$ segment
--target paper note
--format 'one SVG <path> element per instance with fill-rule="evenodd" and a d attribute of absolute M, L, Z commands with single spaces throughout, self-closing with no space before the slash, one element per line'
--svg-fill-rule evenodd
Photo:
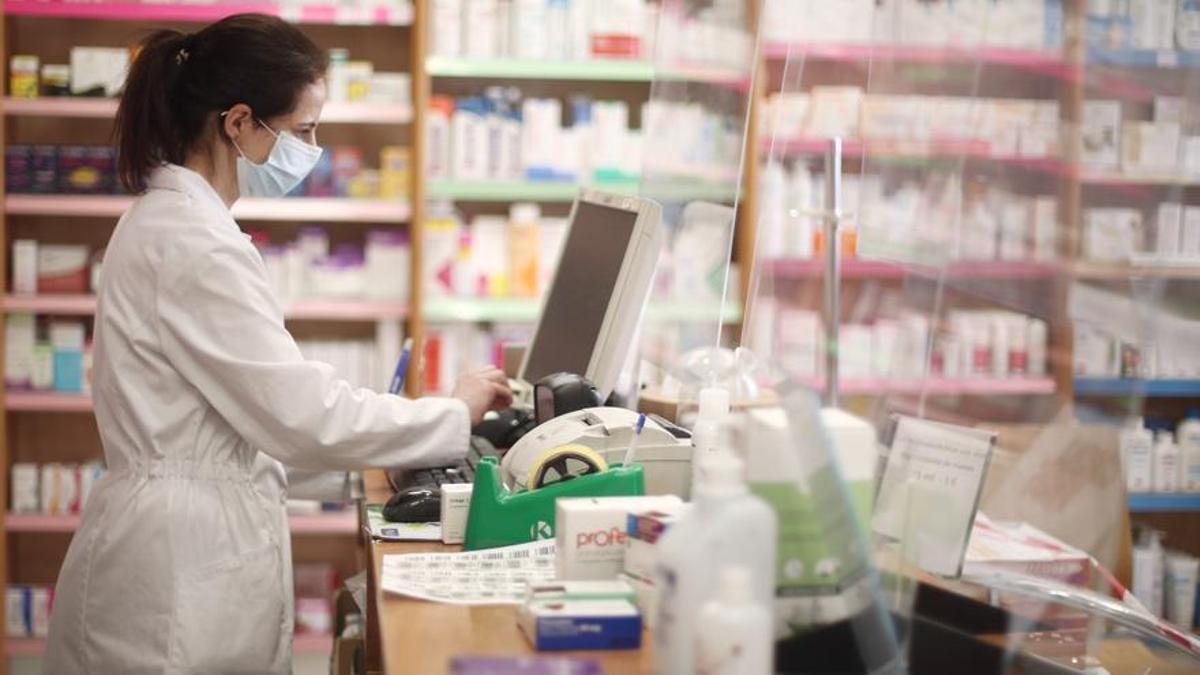
<path fill-rule="evenodd" d="M 899 416 L 878 495 L 872 525 L 875 533 L 899 541 L 904 557 L 929 572 L 950 576 L 959 576 L 995 436 L 992 432 Z"/>
<path fill-rule="evenodd" d="M 441 523 L 402 523 L 387 521 L 382 514 L 382 505 L 374 504 L 368 504 L 366 508 L 368 523 L 372 537 L 386 541 L 440 541 L 442 537 Z"/>
<path fill-rule="evenodd" d="M 380 587 L 385 591 L 430 601 L 464 605 L 521 604 L 528 584 L 554 580 L 556 546 L 554 541 L 538 541 L 514 546 L 458 553 L 421 553 L 384 555 Z"/>

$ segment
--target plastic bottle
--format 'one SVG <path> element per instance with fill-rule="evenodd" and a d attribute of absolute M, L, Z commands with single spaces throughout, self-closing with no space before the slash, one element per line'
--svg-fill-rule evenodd
<path fill-rule="evenodd" d="M 1153 455 L 1154 480 L 1153 485 L 1155 492 L 1163 493 L 1178 492 L 1180 483 L 1180 449 L 1174 440 L 1174 435 L 1169 431 L 1163 430 L 1158 432 L 1154 446 Z"/>
<path fill-rule="evenodd" d="M 1178 425 L 1176 433 L 1178 445 L 1180 449 L 1183 479 L 1181 488 L 1190 492 L 1200 492 L 1200 409 L 1190 409 L 1185 420 Z"/>
<path fill-rule="evenodd" d="M 699 391 L 697 420 L 693 430 L 692 443 L 694 449 L 692 465 L 693 473 L 693 487 L 697 481 L 702 458 L 716 451 L 719 447 L 721 424 L 727 419 L 729 411 L 729 391 L 720 387 L 705 387 Z"/>
<path fill-rule="evenodd" d="M 704 605 L 698 619 L 696 631 L 696 672 L 700 675 L 767 675 L 772 672 L 773 633 L 772 616 L 769 606 L 755 601 L 750 570 L 742 566 L 729 566 L 721 570 L 715 598 Z"/>
<path fill-rule="evenodd" d="M 1152 530 L 1143 530 L 1138 543 L 1133 549 L 1133 594 L 1150 612 L 1159 617 L 1163 616 L 1164 554 L 1160 534 Z"/>
<path fill-rule="evenodd" d="M 694 487 L 692 508 L 660 539 L 655 581 L 660 593 L 654 631 L 654 671 L 663 675 L 696 672 L 696 634 L 699 624 L 699 611 L 715 594 L 719 571 L 732 565 L 747 568 L 753 585 L 750 595 L 757 606 L 771 606 L 774 594 L 777 520 L 773 511 L 764 501 L 750 493 L 744 477 L 744 465 L 722 441 L 723 449 L 698 456 L 699 466 Z"/>
<path fill-rule="evenodd" d="M 1142 418 L 1130 418 L 1120 434 L 1120 450 L 1125 471 L 1126 487 L 1128 492 L 1150 492 L 1153 488 L 1153 437 L 1150 431 L 1145 428 Z"/>

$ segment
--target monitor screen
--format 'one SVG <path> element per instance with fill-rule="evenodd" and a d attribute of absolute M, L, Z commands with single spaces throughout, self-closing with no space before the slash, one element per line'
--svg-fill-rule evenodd
<path fill-rule="evenodd" d="M 560 371 L 585 375 L 600 333 L 609 301 L 612 296 L 639 213 L 580 200 L 567 239 L 563 246 L 556 275 L 543 308 L 539 326 L 531 345 L 523 376 L 526 382 L 535 383 L 543 377 Z"/>

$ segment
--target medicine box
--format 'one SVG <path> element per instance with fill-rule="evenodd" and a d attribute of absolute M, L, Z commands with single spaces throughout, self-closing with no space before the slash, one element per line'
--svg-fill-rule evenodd
<path fill-rule="evenodd" d="M 535 649 L 541 651 L 562 650 L 615 649 L 637 649 L 641 646 L 642 620 L 637 608 L 628 600 L 578 600 L 535 602 L 524 605 L 518 610 L 518 624 Z"/>
<path fill-rule="evenodd" d="M 1082 162 L 1090 166 L 1106 168 L 1114 168 L 1119 164 L 1120 156 L 1121 103 L 1117 101 L 1085 101 L 1083 105 L 1082 118 Z"/>
<path fill-rule="evenodd" d="M 672 495 L 659 496 L 558 499 L 556 505 L 556 522 L 555 527 L 557 547 L 556 565 L 557 577 L 563 580 L 612 580 L 623 571 L 625 553 L 627 517 L 631 511 L 662 511 L 667 513 L 678 512 L 684 503 L 677 497 Z"/>
<path fill-rule="evenodd" d="M 625 600 L 633 602 L 635 597 L 633 588 L 623 580 L 584 581 L 558 581 L 533 583 L 527 588 L 525 599 L 526 603 L 554 601 L 597 600 Z"/>
<path fill-rule="evenodd" d="M 441 505 L 442 541 L 446 544 L 460 544 L 464 542 L 467 521 L 473 488 L 473 484 L 467 483 L 447 483 L 442 485 L 441 494 Z"/>
<path fill-rule="evenodd" d="M 672 512 L 667 512 L 655 510 L 629 513 L 627 519 L 624 573 L 647 582 L 653 580 L 657 559 L 657 545 L 660 538 L 681 516 L 686 506 Z"/>

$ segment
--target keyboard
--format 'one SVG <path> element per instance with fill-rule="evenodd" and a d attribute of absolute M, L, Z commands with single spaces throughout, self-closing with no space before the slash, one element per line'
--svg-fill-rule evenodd
<path fill-rule="evenodd" d="M 447 483 L 473 483 L 475 475 L 475 469 L 483 457 L 495 457 L 499 460 L 499 454 L 489 441 L 481 437 L 472 435 L 470 439 L 469 449 L 466 457 L 452 465 L 415 470 L 399 470 L 391 473 L 390 477 L 394 488 L 398 490 L 414 487 L 439 487 Z"/>

